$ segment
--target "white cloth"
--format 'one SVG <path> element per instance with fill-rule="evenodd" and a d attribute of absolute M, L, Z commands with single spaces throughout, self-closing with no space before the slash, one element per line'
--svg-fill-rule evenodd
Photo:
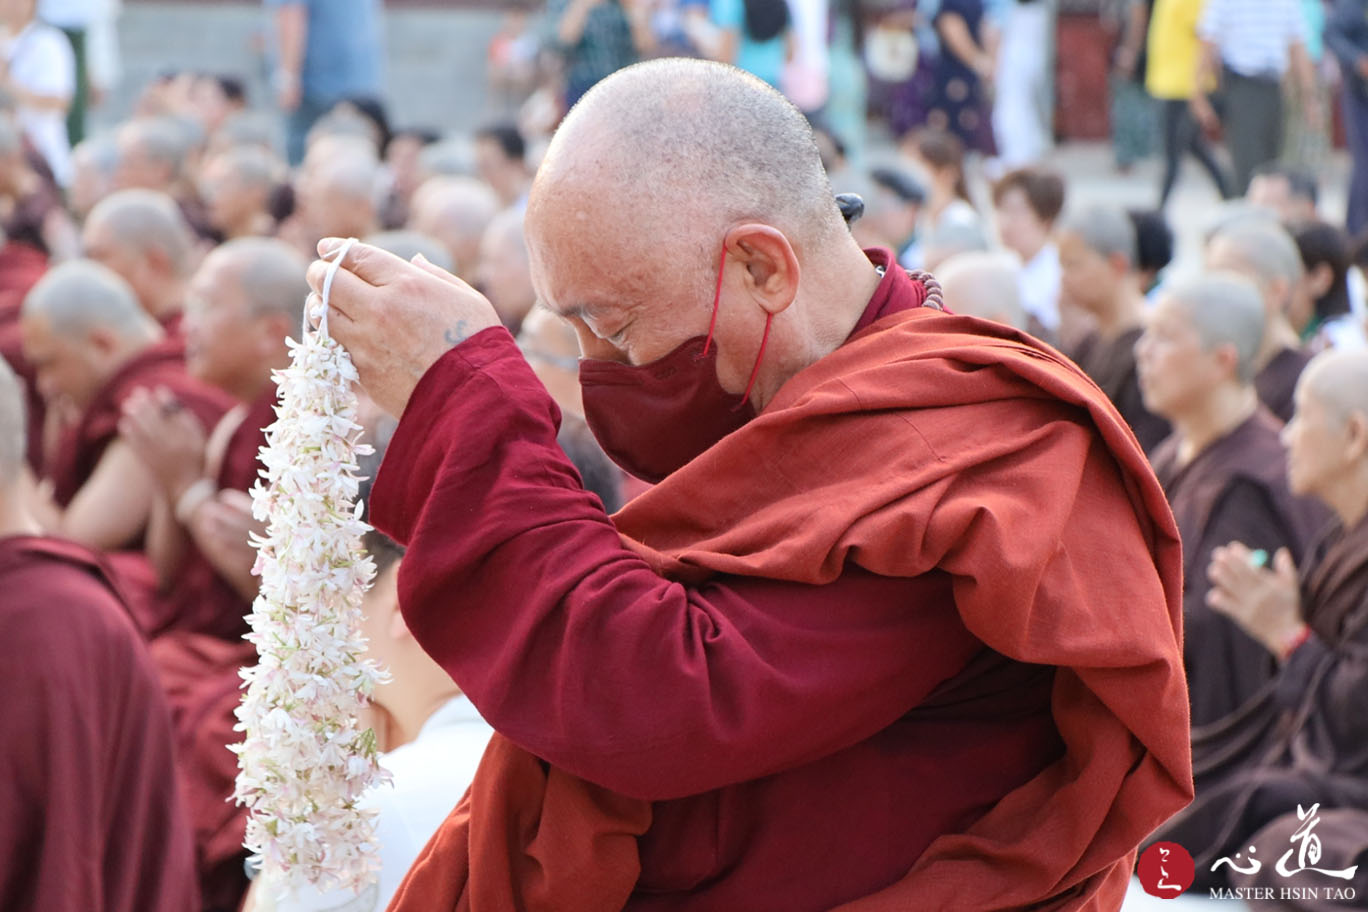
<path fill-rule="evenodd" d="M 1199 37 L 1218 47 L 1223 64 L 1242 76 L 1281 78 L 1289 68 L 1289 49 L 1293 43 L 1307 44 L 1308 26 L 1299 0 L 1207 0 L 1198 27 Z"/>
<path fill-rule="evenodd" d="M 75 89 L 75 62 L 70 43 L 64 34 L 54 27 L 35 21 L 26 26 L 21 33 L 3 42 L 3 52 L 12 81 L 22 90 L 38 95 L 71 99 Z M 17 110 L 17 123 L 49 165 L 58 183 L 64 187 L 69 183 L 71 175 L 70 149 L 65 112 L 60 110 L 42 110 L 20 105 Z"/>
<path fill-rule="evenodd" d="M 1039 0 L 1032 3 L 1012 3 L 1006 8 L 998 54 L 992 120 L 1000 164 L 1005 169 L 1019 168 L 1040 161 L 1050 149 L 1051 85 L 1049 69 L 1053 63 L 1055 13 L 1052 3 Z"/>
<path fill-rule="evenodd" d="M 1058 304 L 1060 292 L 1061 270 L 1057 248 L 1052 242 L 1044 246 L 1034 257 L 1023 263 L 1020 275 L 1020 284 L 1022 305 L 1027 314 L 1034 317 L 1049 331 L 1059 330 L 1060 320 Z"/>
<path fill-rule="evenodd" d="M 393 775 L 393 787 L 381 786 L 366 794 L 365 805 L 378 810 L 377 831 L 382 865 L 377 885 L 361 893 L 302 891 L 284 899 L 274 897 L 264 882 L 258 889 L 258 911 L 265 912 L 376 912 L 385 908 L 425 844 L 467 790 L 493 731 L 463 694 L 450 700 L 429 718 L 413 741 L 381 756 L 381 764 Z"/>
<path fill-rule="evenodd" d="M 105 13 L 105 8 L 110 5 L 110 0 L 39 0 L 37 11 L 38 18 L 45 22 L 63 28 L 79 29 L 88 27 L 94 20 Z"/>

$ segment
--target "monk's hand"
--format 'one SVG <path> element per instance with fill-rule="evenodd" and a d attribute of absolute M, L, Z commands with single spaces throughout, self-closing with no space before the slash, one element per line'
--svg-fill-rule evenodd
<path fill-rule="evenodd" d="M 137 389 L 125 401 L 119 427 L 120 435 L 149 470 L 168 499 L 174 504 L 183 492 L 205 475 L 206 432 L 197 418 L 180 404 L 170 390 L 160 386 L 154 390 Z"/>
<path fill-rule="evenodd" d="M 1289 552 L 1282 548 L 1275 554 L 1272 569 L 1262 567 L 1255 553 L 1241 543 L 1235 542 L 1215 549 L 1207 572 L 1211 585 L 1205 601 L 1212 609 L 1232 619 L 1253 638 L 1275 655 L 1282 657 L 1292 643 L 1297 642 L 1305 629 L 1301 613 L 1297 570 Z"/>
<path fill-rule="evenodd" d="M 492 305 L 467 283 L 417 256 L 411 263 L 371 245 L 356 244 L 351 247 L 333 281 L 330 293 L 329 333 L 348 350 L 360 376 L 360 383 L 379 406 L 392 415 L 401 416 L 418 381 L 444 353 L 484 329 L 501 325 Z M 317 307 L 330 263 L 321 259 L 310 266 L 307 279 L 313 290 L 309 304 L 311 312 Z M 344 242 L 331 237 L 318 243 L 319 256 L 327 257 Z"/>
<path fill-rule="evenodd" d="M 251 496 L 245 492 L 231 489 L 223 489 L 196 511 L 192 520 L 197 537 L 206 540 L 227 560 L 250 567 L 255 562 L 255 551 L 250 542 L 250 534 L 264 535 L 265 529 L 264 524 L 259 523 L 253 518 Z"/>

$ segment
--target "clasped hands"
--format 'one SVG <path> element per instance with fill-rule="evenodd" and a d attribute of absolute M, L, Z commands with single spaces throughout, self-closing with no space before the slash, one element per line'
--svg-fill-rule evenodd
<path fill-rule="evenodd" d="M 1206 604 L 1217 612 L 1228 617 L 1277 657 L 1283 658 L 1300 639 L 1306 627 L 1302 617 L 1297 569 L 1287 549 L 1280 549 L 1274 556 L 1272 569 L 1258 566 L 1250 549 L 1238 541 L 1215 548 L 1207 572 L 1211 586 L 1206 597 Z"/>
<path fill-rule="evenodd" d="M 411 263 L 371 245 L 356 243 L 347 252 L 330 287 L 328 333 L 347 349 L 359 374 L 361 384 L 380 407 L 393 416 L 401 416 L 421 377 L 451 348 L 483 330 L 502 325 L 491 304 L 469 284 L 418 256 Z M 311 265 L 306 276 L 313 291 L 308 304 L 309 313 L 317 312 L 330 262 L 322 258 Z M 328 237 L 318 244 L 319 256 L 328 258 L 345 242 Z"/>

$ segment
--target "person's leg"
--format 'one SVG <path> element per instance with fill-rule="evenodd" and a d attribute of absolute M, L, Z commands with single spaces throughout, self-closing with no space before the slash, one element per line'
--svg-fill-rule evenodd
<path fill-rule="evenodd" d="M 84 29 L 65 29 L 61 29 L 67 37 L 72 47 L 75 64 L 74 83 L 74 92 L 67 114 L 67 128 L 70 145 L 75 146 L 85 138 L 86 117 L 89 101 L 89 93 L 86 45 L 86 33 Z"/>
<path fill-rule="evenodd" d="M 1191 139 L 1187 131 L 1187 125 L 1191 123 L 1191 118 L 1187 111 L 1187 101 L 1167 99 L 1162 101 L 1162 123 L 1161 127 L 1164 159 L 1159 208 L 1164 208 L 1175 184 L 1184 151 L 1190 145 Z"/>
<path fill-rule="evenodd" d="M 1236 195 L 1244 195 L 1256 169 L 1279 157 L 1282 125 L 1282 98 L 1280 86 L 1273 81 L 1245 78 L 1226 71 L 1225 76 L 1227 98 L 1225 116 L 1226 144 L 1231 154 L 1234 170 L 1234 178 L 1231 190 Z"/>
<path fill-rule="evenodd" d="M 286 145 L 288 160 L 291 166 L 297 166 L 303 161 L 308 133 L 316 121 L 326 113 L 330 106 L 318 100 L 304 96 L 300 101 L 298 107 L 287 115 L 286 124 Z"/>
<path fill-rule="evenodd" d="M 1350 85 L 1345 85 L 1341 91 L 1341 100 L 1348 145 L 1352 162 L 1352 173 L 1348 194 L 1347 229 L 1352 237 L 1358 237 L 1368 225 L 1368 97 L 1358 92 Z"/>

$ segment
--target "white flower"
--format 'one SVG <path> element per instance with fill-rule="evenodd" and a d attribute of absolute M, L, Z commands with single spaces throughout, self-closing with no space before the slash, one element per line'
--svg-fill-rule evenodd
<path fill-rule="evenodd" d="M 357 457 L 370 451 L 359 442 L 362 430 L 356 421 L 355 370 L 346 351 L 326 333 L 326 302 L 316 331 L 305 326 L 302 342 L 286 339 L 293 360 L 289 368 L 274 373 L 280 399 L 260 457 L 265 470 L 252 491 L 254 517 L 268 524 L 264 535 L 253 537 L 261 586 L 248 619 L 260 662 L 242 671 L 246 692 L 236 712 L 245 739 L 234 747 L 240 767 L 234 798 L 250 810 L 245 841 L 274 885 L 290 890 L 306 882 L 320 889 L 360 889 L 374 881 L 378 863 L 373 812 L 357 807 L 363 791 L 388 777 L 378 765 L 375 732 L 359 727 L 358 714 L 385 673 L 364 657 L 365 643 L 359 632 L 362 596 L 374 577 L 374 566 L 360 545 L 368 526 L 359 519 Z M 348 242 L 332 265 L 334 272 L 350 246 Z"/>

